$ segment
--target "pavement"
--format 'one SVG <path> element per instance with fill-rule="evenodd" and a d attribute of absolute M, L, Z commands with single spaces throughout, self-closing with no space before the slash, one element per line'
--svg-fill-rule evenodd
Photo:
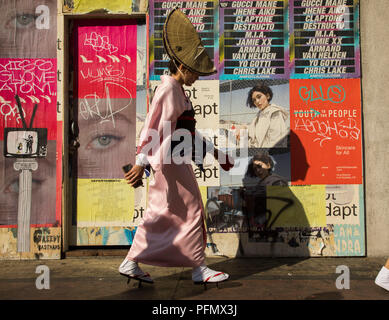
<path fill-rule="evenodd" d="M 286 300 L 389 300 L 389 292 L 377 286 L 374 282 L 376 275 L 385 263 L 387 258 L 354 258 L 242 258 L 210 257 L 206 259 L 209 267 L 229 273 L 231 278 L 217 287 L 209 283 L 206 290 L 202 285 L 194 285 L 191 279 L 191 268 L 164 268 L 140 264 L 143 270 L 150 273 L 154 280 L 154 284 L 143 284 L 140 289 L 136 280 L 127 284 L 127 279 L 118 273 L 118 268 L 126 254 L 124 250 L 120 255 L 68 256 L 63 260 L 0 260 L 0 300 L 172 300 Z M 37 267 L 47 266 L 45 273 Z M 44 282 L 40 281 L 45 274 L 49 275 Z M 41 289 L 37 289 L 37 284 L 41 283 Z M 46 288 L 42 288 L 42 284 L 46 284 Z"/>

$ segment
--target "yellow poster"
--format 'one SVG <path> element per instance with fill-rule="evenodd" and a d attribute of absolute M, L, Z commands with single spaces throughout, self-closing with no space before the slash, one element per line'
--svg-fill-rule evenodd
<path fill-rule="evenodd" d="M 65 9 L 70 10 L 74 13 L 86 13 L 91 12 L 97 10 L 104 9 L 112 13 L 132 13 L 132 0 L 74 0 L 72 1 L 65 1 Z"/>
<path fill-rule="evenodd" d="M 269 224 L 272 228 L 279 227 L 326 227 L 326 202 L 325 198 L 326 194 L 326 190 L 324 185 L 311 185 L 309 186 L 292 186 L 288 187 L 282 186 L 267 186 L 266 192 L 267 202 L 267 215 L 270 215 L 269 220 Z"/>
<path fill-rule="evenodd" d="M 77 227 L 102 226 L 128 226 L 132 224 L 134 212 L 134 189 L 128 185 L 124 179 L 78 179 L 77 187 L 78 189 L 77 212 Z"/>

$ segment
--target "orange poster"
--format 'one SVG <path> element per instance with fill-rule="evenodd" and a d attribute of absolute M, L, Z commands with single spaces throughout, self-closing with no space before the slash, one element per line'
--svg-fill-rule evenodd
<path fill-rule="evenodd" d="M 362 135 L 361 112 L 361 92 L 360 79 L 330 79 L 308 80 L 290 80 L 290 121 L 291 135 L 290 139 L 291 157 L 291 177 L 293 185 L 322 184 L 362 184 Z"/>

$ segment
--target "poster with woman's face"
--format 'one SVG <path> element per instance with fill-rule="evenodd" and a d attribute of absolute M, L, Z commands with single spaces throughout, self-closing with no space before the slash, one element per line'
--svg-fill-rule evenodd
<path fill-rule="evenodd" d="M 57 0 L 0 0 L 0 26 L 0 58 L 56 58 L 56 42 L 57 4 Z"/>
<path fill-rule="evenodd" d="M 284 177 L 286 181 L 290 181 L 290 155 L 288 139 L 290 130 L 289 103 L 289 80 L 232 80 L 232 81 L 220 81 L 220 142 L 225 142 L 220 146 L 228 150 L 235 157 L 235 166 L 227 173 L 221 172 L 221 185 L 242 185 L 244 177 L 253 158 L 259 152 L 266 151 L 272 156 L 275 164 L 274 172 Z"/>
<path fill-rule="evenodd" d="M 0 226 L 16 226 L 18 219 L 18 200 L 21 189 L 20 180 L 21 170 L 15 170 L 16 158 L 4 156 L 4 134 L 5 128 L 17 128 L 22 130 L 25 126 L 41 130 L 47 130 L 47 146 L 45 152 L 45 156 L 39 159 L 34 159 L 37 163 L 37 169 L 32 171 L 30 225 L 51 226 L 60 224 L 60 212 L 56 210 L 58 190 L 57 185 L 57 163 L 61 155 L 56 155 L 58 142 L 61 146 L 61 141 L 57 141 L 57 74 L 56 54 L 57 42 L 57 0 L 0 0 L 0 63 L 2 72 L 0 79 L 0 141 L 0 186 Z M 37 146 L 33 133 L 30 139 L 28 134 L 25 139 L 21 139 L 15 147 L 16 153 L 23 153 L 27 160 L 30 153 L 32 156 Z M 15 95 L 19 95 L 20 109 L 18 109 Z M 24 117 L 25 124 L 23 124 L 22 117 Z"/>

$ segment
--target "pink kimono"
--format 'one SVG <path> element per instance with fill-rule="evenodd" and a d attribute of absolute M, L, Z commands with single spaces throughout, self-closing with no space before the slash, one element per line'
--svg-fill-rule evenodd
<path fill-rule="evenodd" d="M 138 153 L 146 149 L 148 133 L 151 129 L 157 130 L 162 145 L 151 155 L 147 157 L 153 170 L 153 180 L 150 181 L 148 195 L 148 206 L 142 221 L 137 228 L 132 246 L 127 256 L 128 259 L 146 264 L 169 267 L 196 267 L 204 263 L 205 254 L 206 236 L 204 225 L 204 211 L 200 191 L 191 164 L 176 164 L 172 161 L 168 164 L 163 163 L 163 152 L 170 147 L 172 137 L 163 135 L 164 129 L 164 121 L 171 121 L 171 134 L 174 131 L 178 118 L 183 112 L 192 108 L 190 102 L 186 97 L 180 84 L 170 76 L 161 76 L 162 83 L 157 89 L 140 138 Z"/>

